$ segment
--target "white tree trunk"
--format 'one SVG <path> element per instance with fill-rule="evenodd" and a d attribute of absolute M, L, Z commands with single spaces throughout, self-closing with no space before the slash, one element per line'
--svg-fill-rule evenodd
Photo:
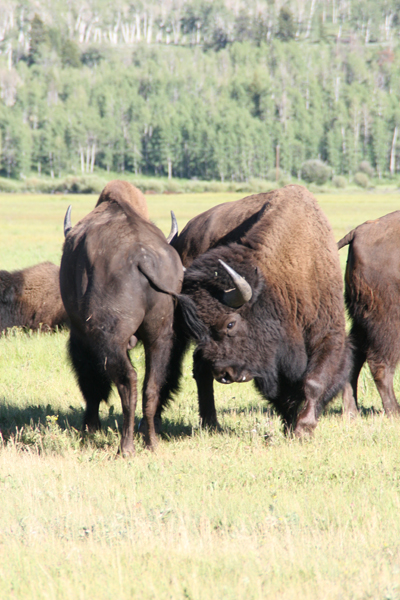
<path fill-rule="evenodd" d="M 397 137 L 398 129 L 397 124 L 394 129 L 391 148 L 390 157 L 390 172 L 392 176 L 395 174 L 395 170 L 396 146 Z"/>
<path fill-rule="evenodd" d="M 310 10 L 310 14 L 308 22 L 307 29 L 305 36 L 305 38 L 308 38 L 310 34 L 311 30 L 313 16 L 315 8 L 316 0 L 312 0 Z"/>
<path fill-rule="evenodd" d="M 95 160 L 96 152 L 96 144 L 94 141 L 91 148 L 91 159 L 90 168 L 90 172 L 93 173 L 94 169 Z"/>

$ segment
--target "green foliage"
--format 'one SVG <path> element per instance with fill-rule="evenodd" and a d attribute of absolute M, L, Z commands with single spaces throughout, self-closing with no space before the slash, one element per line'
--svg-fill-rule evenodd
<path fill-rule="evenodd" d="M 81 62 L 80 53 L 78 45 L 74 41 L 66 38 L 63 42 L 61 50 L 62 63 L 63 67 L 69 67 L 78 68 L 81 66 Z M 92 65 L 93 63 L 93 55 L 92 57 Z"/>
<path fill-rule="evenodd" d="M 334 176 L 332 179 L 332 184 L 337 188 L 342 189 L 346 188 L 347 184 L 347 181 L 345 177 L 338 175 L 340 176 Z"/>
<path fill-rule="evenodd" d="M 46 28 L 42 20 L 38 14 L 35 14 L 31 22 L 30 39 L 30 45 L 28 57 L 28 64 L 31 65 L 39 64 L 44 57 L 45 53 L 49 51 L 50 43 L 50 37 Z"/>
<path fill-rule="evenodd" d="M 310 0 L 300 3 L 290 0 L 277 7 L 274 2 L 245 3 L 237 9 L 227 0 L 192 0 L 165 5 L 154 2 L 112 5 L 97 0 L 84 10 L 76 0 L 66 3 L 56 0 L 45 10 L 31 0 L 16 5 L 12 17 L 6 20 L 4 41 L 0 43 L 0 134 L 1 138 L 0 175 L 15 178 L 26 177 L 36 170 L 38 177 L 94 174 L 95 169 L 159 177 L 245 182 L 266 177 L 275 164 L 275 149 L 280 146 L 280 167 L 290 177 L 299 177 L 303 162 L 319 158 L 331 166 L 336 175 L 352 176 L 366 160 L 381 179 L 388 173 L 395 127 L 399 120 L 397 99 L 400 94 L 399 18 L 381 2 L 347 0 L 335 8 Z"/>
<path fill-rule="evenodd" d="M 278 37 L 284 40 L 289 40 L 295 38 L 295 24 L 293 18 L 293 14 L 287 6 L 283 6 L 279 11 L 278 26 Z"/>
<path fill-rule="evenodd" d="M 101 61 L 105 59 L 103 52 L 99 48 L 95 47 L 90 47 L 82 53 L 81 58 L 81 63 L 86 66 L 90 68 L 96 67 Z"/>
<path fill-rule="evenodd" d="M 373 168 L 369 162 L 365 160 L 359 164 L 358 168 L 358 172 L 360 172 L 366 174 L 369 178 L 373 177 L 375 173 Z"/>
<path fill-rule="evenodd" d="M 321 161 L 319 160 L 307 160 L 301 167 L 301 175 L 303 179 L 307 182 L 315 183 L 319 185 L 326 183 L 331 176 L 332 172 L 330 167 Z"/>
<path fill-rule="evenodd" d="M 369 183 L 369 179 L 365 172 L 357 172 L 354 176 L 354 181 L 358 186 L 363 188 L 367 188 Z"/>

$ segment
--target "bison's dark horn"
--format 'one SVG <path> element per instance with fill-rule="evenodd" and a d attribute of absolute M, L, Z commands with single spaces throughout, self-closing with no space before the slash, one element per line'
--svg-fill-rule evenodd
<path fill-rule="evenodd" d="M 72 205 L 69 205 L 69 206 L 66 212 L 64 220 L 64 235 L 67 236 L 67 235 L 72 228 L 71 219 L 71 213 Z"/>
<path fill-rule="evenodd" d="M 224 292 L 223 303 L 233 308 L 238 308 L 247 302 L 249 302 L 252 296 L 252 289 L 248 282 L 233 269 L 220 259 L 218 260 L 230 276 L 235 286 L 233 289 Z"/>
<path fill-rule="evenodd" d="M 168 244 L 170 244 L 172 240 L 178 233 L 178 226 L 176 218 L 174 213 L 171 209 L 171 230 L 169 235 L 167 239 Z"/>

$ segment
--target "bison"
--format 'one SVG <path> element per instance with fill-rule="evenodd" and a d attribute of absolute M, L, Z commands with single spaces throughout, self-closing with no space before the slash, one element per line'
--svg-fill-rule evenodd
<path fill-rule="evenodd" d="M 343 387 L 350 371 L 351 353 L 346 338 L 342 280 L 337 249 L 330 225 L 311 194 L 302 186 L 290 185 L 282 189 L 219 206 L 195 218 L 173 242 L 187 266 L 175 322 L 177 334 L 172 359 L 175 377 L 179 376 L 179 367 L 190 337 L 196 341 L 193 375 L 197 383 L 201 423 L 210 426 L 218 426 L 213 393 L 213 379 L 225 384 L 254 380 L 255 386 L 275 407 L 284 422 L 286 431 L 294 430 L 296 435 L 312 432 L 324 407 Z M 170 379 L 163 389 L 160 410 L 178 386 L 178 380 Z M 196 234 L 195 221 L 200 225 Z"/>
<path fill-rule="evenodd" d="M 396 211 L 373 221 L 368 221 L 358 226 L 337 243 L 339 249 L 349 245 L 345 279 L 345 302 L 351 321 L 350 339 L 354 348 L 353 367 L 349 381 L 343 393 L 344 411 L 350 414 L 357 415 L 357 385 L 359 374 L 363 364 L 367 361 L 387 415 L 400 415 L 400 410 L 393 388 L 393 378 L 395 369 L 400 359 L 400 254 L 399 249 L 400 227 L 400 211 Z"/>
<path fill-rule="evenodd" d="M 147 446 L 154 447 L 156 443 L 154 416 L 157 407 L 160 389 L 166 376 L 173 337 L 174 298 L 180 291 L 183 278 L 182 264 L 177 253 L 168 243 L 162 232 L 139 213 L 132 194 L 126 193 L 126 186 L 111 182 L 107 187 L 107 195 L 103 192 L 94 210 L 71 229 L 68 217 L 65 226 L 66 235 L 60 270 L 60 284 L 62 297 L 71 323 L 69 353 L 86 406 L 83 428 L 92 431 L 100 427 L 98 412 L 100 401 L 108 399 L 112 383 L 116 384 L 121 399 L 123 414 L 123 426 L 120 448 L 122 454 L 134 454 L 133 436 L 134 420 L 137 397 L 137 376 L 127 353 L 140 340 L 144 344 L 146 369 L 143 387 L 143 412 L 147 426 L 145 437 Z"/>
<path fill-rule="evenodd" d="M 257 194 L 237 201 L 220 204 L 204 212 L 190 220 L 179 235 L 174 236 L 171 243 L 179 253 L 184 267 L 189 267 L 193 260 L 211 248 L 237 241 L 260 219 L 268 203 L 265 194 Z"/>
<path fill-rule="evenodd" d="M 59 282 L 59 267 L 50 262 L 44 262 L 18 271 L 10 272 L 4 270 L 0 271 L 0 332 L 4 332 L 8 328 L 16 326 L 34 330 L 51 330 L 66 323 L 67 315 L 61 298 Z"/>

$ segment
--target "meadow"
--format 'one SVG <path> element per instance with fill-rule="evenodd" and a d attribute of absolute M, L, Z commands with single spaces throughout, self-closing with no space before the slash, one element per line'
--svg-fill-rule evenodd
<path fill-rule="evenodd" d="M 199 429 L 195 385 L 191 375 L 191 356 L 186 357 L 181 391 L 165 413 L 163 433 L 156 453 L 146 451 L 139 436 L 135 438 L 136 456 L 131 459 L 116 458 L 122 417 L 119 397 L 114 391 L 108 405 L 101 406 L 103 431 L 82 439 L 83 402 L 66 357 L 67 330 L 51 334 L 28 334 L 15 330 L 0 339 L 0 597 L 23 599 L 178 599 L 371 599 L 392 600 L 400 598 L 400 422 L 386 418 L 368 369 L 363 369 L 360 380 L 361 414 L 356 420 L 343 417 L 340 397 L 329 405 L 312 438 L 301 442 L 283 437 L 279 420 L 250 384 L 215 385 L 217 410 L 223 431 L 214 433 Z M 15 270 L 47 259 L 59 263 L 63 240 L 62 222 L 67 206 L 72 203 L 72 224 L 93 208 L 96 196 L 30 195 L 0 195 L 0 269 Z M 362 192 L 319 195 L 318 200 L 330 220 L 337 240 L 359 223 L 400 208 L 400 193 Z M 147 195 L 151 218 L 166 233 L 170 227 L 169 209 L 174 209 L 180 228 L 194 215 L 218 203 L 239 198 L 240 194 Z M 143 353 L 139 347 L 130 354 L 141 378 L 144 372 Z M 347 249 L 341 250 L 341 260 L 344 269 Z M 400 379 L 397 375 L 395 389 L 400 398 Z"/>

